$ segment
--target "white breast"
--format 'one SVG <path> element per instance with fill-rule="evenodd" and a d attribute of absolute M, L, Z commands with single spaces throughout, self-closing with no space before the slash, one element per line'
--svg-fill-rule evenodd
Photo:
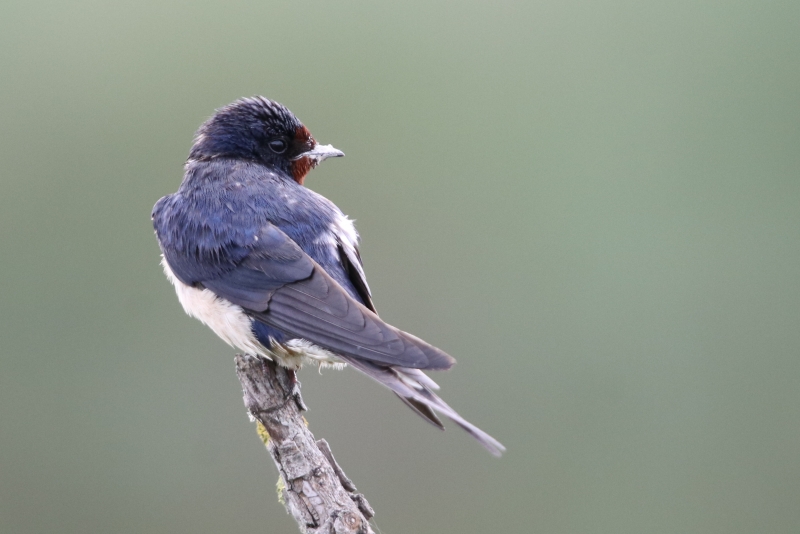
<path fill-rule="evenodd" d="M 359 237 L 353 221 L 343 214 L 339 214 L 334 220 L 331 226 L 331 230 L 340 240 L 345 247 L 350 249 L 354 253 L 358 245 Z"/>
<path fill-rule="evenodd" d="M 367 292 L 371 294 L 357 251 L 358 249 L 359 236 L 355 228 L 354 221 L 350 220 L 346 215 L 339 213 L 330 225 L 329 232 L 325 233 L 322 238 L 328 240 L 331 245 L 335 247 L 337 244 L 341 244 L 351 264 L 355 267 L 367 290 Z"/>

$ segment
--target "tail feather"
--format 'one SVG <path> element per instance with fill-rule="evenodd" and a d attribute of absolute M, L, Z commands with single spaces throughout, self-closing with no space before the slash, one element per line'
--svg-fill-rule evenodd
<path fill-rule="evenodd" d="M 395 393 L 399 399 L 420 416 L 433 425 L 441 430 L 445 429 L 444 425 L 431 408 L 427 405 L 408 397 L 404 397 L 399 394 Z"/>
<path fill-rule="evenodd" d="M 499 457 L 506 448 L 498 441 L 474 425 L 468 422 L 432 391 L 434 388 L 438 389 L 438 385 L 418 369 L 381 366 L 371 362 L 343 355 L 339 355 L 352 366 L 390 389 L 419 415 L 439 428 L 444 428 L 441 422 L 433 412 L 434 410 L 450 419 L 474 438 L 493 455 Z"/>

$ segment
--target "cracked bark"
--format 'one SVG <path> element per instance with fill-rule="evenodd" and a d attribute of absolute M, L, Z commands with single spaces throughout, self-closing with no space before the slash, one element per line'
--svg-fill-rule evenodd
<path fill-rule="evenodd" d="M 375 534 L 368 523 L 374 512 L 362 494 L 356 492 L 356 488 L 335 460 L 327 442 L 322 439 L 317 441 L 307 427 L 300 412 L 307 409 L 300 396 L 299 387 L 293 373 L 263 358 L 249 355 L 237 355 L 235 359 L 237 375 L 242 385 L 245 405 L 249 413 L 258 423 L 260 434 L 280 473 L 279 490 L 280 499 L 297 523 L 303 534 Z"/>

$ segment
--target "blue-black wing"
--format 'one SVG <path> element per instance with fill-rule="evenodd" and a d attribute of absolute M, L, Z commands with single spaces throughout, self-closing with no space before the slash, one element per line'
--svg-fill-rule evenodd
<path fill-rule="evenodd" d="M 353 248 L 351 253 L 341 242 L 338 247 L 339 260 L 348 279 L 356 291 L 362 302 L 367 308 L 376 313 L 377 311 L 372 300 L 371 292 L 367 283 L 360 255 L 358 248 Z"/>
<path fill-rule="evenodd" d="M 333 352 L 385 365 L 424 369 L 447 369 L 456 361 L 452 357 L 412 335 L 399 330 L 384 322 L 372 311 L 355 299 L 318 264 L 282 231 L 268 222 L 253 234 L 248 244 L 235 243 L 191 254 L 162 245 L 165 258 L 175 274 L 183 283 L 208 288 L 219 296 L 242 307 L 254 319 L 294 337 L 305 339 Z"/>

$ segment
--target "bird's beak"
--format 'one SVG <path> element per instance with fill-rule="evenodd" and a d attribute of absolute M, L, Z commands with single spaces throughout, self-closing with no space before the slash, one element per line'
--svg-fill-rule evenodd
<path fill-rule="evenodd" d="M 315 164 L 318 164 L 328 158 L 333 157 L 342 157 L 346 154 L 330 145 L 322 145 L 316 144 L 313 149 L 300 154 L 293 160 L 296 160 L 304 157 L 308 157 L 314 160 Z"/>

